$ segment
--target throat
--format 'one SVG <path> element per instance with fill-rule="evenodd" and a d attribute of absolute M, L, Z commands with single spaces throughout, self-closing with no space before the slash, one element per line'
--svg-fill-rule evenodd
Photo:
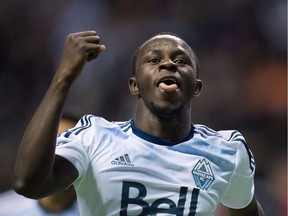
<path fill-rule="evenodd" d="M 134 119 L 136 120 L 133 122 L 134 128 L 135 128 L 141 131 L 141 132 L 157 139 L 161 139 L 161 140 L 173 143 L 178 143 L 184 141 L 193 137 L 193 127 L 190 121 L 186 123 L 178 119 L 178 120 L 169 119 L 153 120 L 149 120 L 147 119 L 143 121 L 138 121 L 138 119 Z"/>
<path fill-rule="evenodd" d="M 191 114 L 190 107 L 185 108 L 177 106 L 169 105 L 173 109 L 168 109 L 167 104 L 164 106 L 159 106 L 159 104 L 146 104 L 143 99 L 139 99 L 136 110 L 135 117 L 133 124 L 136 128 L 144 132 L 145 133 L 155 137 L 167 140 L 172 142 L 176 142 L 184 140 L 188 136 L 191 131 L 193 127 L 191 123 Z"/>

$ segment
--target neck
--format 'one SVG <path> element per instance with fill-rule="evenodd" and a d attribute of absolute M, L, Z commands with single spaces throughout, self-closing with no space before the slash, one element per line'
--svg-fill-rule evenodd
<path fill-rule="evenodd" d="M 161 117 L 152 112 L 147 109 L 143 109 L 143 106 L 138 106 L 136 112 L 134 121 L 135 127 L 151 135 L 171 141 L 176 142 L 185 139 L 191 130 L 191 114 L 190 109 L 176 114 L 168 117 Z"/>

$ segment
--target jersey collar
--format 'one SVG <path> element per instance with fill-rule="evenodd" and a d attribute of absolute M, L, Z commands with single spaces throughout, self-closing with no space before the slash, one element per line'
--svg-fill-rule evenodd
<path fill-rule="evenodd" d="M 167 139 L 160 138 L 149 134 L 143 131 L 136 127 L 135 126 L 133 118 L 131 121 L 131 126 L 133 134 L 134 134 L 139 137 L 149 142 L 161 145 L 167 146 L 171 146 L 176 145 L 183 142 L 190 140 L 192 137 L 193 139 L 194 131 L 194 127 L 192 123 L 191 128 L 191 129 L 189 133 L 183 140 L 175 142 L 167 140 Z"/>

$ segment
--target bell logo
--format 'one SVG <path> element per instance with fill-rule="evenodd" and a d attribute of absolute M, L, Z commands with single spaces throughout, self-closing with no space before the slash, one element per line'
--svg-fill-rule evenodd
<path fill-rule="evenodd" d="M 155 216 L 159 213 L 165 214 L 169 214 L 179 216 L 183 216 L 186 199 L 188 187 L 181 187 L 179 193 L 179 198 L 177 204 L 172 200 L 167 198 L 162 198 L 155 200 L 151 203 L 149 203 L 144 200 L 147 194 L 147 189 L 142 183 L 125 181 L 123 183 L 122 190 L 121 205 L 120 216 L 126 216 L 130 215 L 129 212 L 129 205 L 133 205 L 140 206 L 142 210 L 138 216 L 149 216 L 147 215 Z M 199 192 L 199 188 L 193 188 L 191 198 L 189 212 L 188 216 L 194 216 L 196 212 L 197 205 Z M 131 188 L 138 190 L 139 193 L 137 197 L 129 197 Z M 169 208 L 163 208 L 163 204 L 167 206 Z"/>

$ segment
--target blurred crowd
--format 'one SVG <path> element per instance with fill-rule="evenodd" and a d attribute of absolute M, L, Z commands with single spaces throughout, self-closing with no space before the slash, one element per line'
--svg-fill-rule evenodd
<path fill-rule="evenodd" d="M 86 65 L 84 71 L 74 85 L 64 110 L 81 116 L 88 113 L 103 116 L 110 120 L 125 120 L 134 117 L 134 98 L 130 95 L 127 82 L 131 72 L 130 64 L 135 50 L 142 41 L 159 32 L 167 31 L 176 33 L 188 42 L 199 57 L 201 68 L 201 78 L 204 83 L 203 92 L 194 104 L 193 111 L 193 122 L 205 124 L 217 130 L 224 129 L 237 129 L 244 135 L 249 146 L 253 152 L 257 163 L 256 178 L 257 195 L 268 215 L 286 215 L 287 211 L 287 77 L 287 2 L 283 0 L 227 0 L 217 1 L 199 0 L 191 1 L 187 0 L 179 1 L 156 0 L 134 1 L 130 0 L 112 1 L 101 0 L 15 1 L 2 0 L 0 4 L 0 96 L 1 100 L 0 125 L 0 192 L 11 188 L 11 177 L 18 146 L 25 127 L 45 92 L 59 63 L 66 35 L 73 32 L 95 29 L 101 38 L 101 43 L 106 45 L 107 49 L 97 60 Z"/>

